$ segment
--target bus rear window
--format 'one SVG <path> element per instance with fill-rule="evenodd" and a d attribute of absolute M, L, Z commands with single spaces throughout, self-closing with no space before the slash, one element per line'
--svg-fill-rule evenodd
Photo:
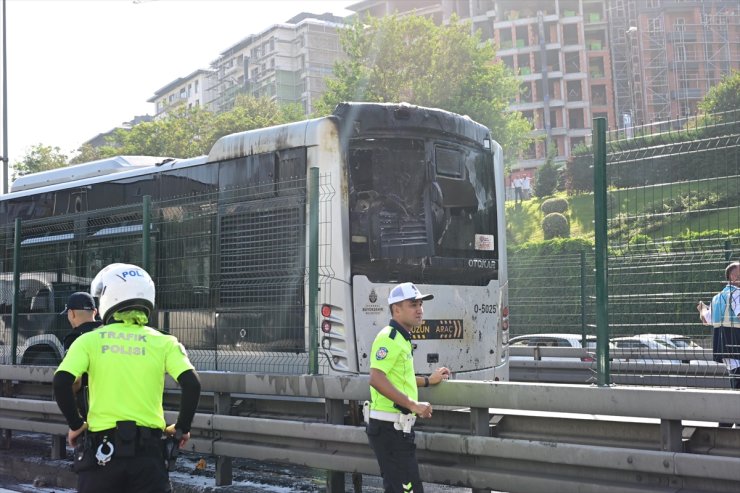
<path fill-rule="evenodd" d="M 444 176 L 459 178 L 463 176 L 463 162 L 461 153 L 458 150 L 440 146 L 436 146 L 435 151 L 435 158 L 437 174 Z"/>

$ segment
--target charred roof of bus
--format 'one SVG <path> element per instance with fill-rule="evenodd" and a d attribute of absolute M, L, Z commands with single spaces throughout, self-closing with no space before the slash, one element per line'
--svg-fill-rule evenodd
<path fill-rule="evenodd" d="M 344 102 L 337 105 L 333 114 L 342 120 L 341 128 L 344 135 L 350 132 L 349 137 L 371 134 L 376 131 L 388 134 L 388 129 L 414 129 L 435 130 L 443 134 L 448 134 L 465 137 L 479 144 L 491 138 L 489 129 L 467 116 L 463 116 L 437 108 L 431 108 L 403 103 Z"/>

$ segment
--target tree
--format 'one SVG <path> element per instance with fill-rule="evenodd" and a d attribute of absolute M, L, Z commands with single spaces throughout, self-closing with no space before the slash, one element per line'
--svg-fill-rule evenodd
<path fill-rule="evenodd" d="M 491 43 L 481 43 L 479 34 L 470 35 L 470 24 L 460 22 L 454 17 L 447 25 L 439 26 L 426 17 L 414 16 L 401 17 L 389 16 L 380 18 L 371 17 L 359 19 L 340 33 L 340 41 L 347 58 L 334 64 L 334 78 L 327 80 L 327 91 L 317 105 L 317 114 L 329 114 L 337 103 L 344 101 L 407 102 L 418 105 L 436 107 L 466 115 L 490 128 L 494 137 L 504 148 L 507 154 L 515 155 L 528 144 L 529 123 L 519 112 L 507 110 L 509 103 L 519 91 L 519 83 L 501 62 L 495 62 L 495 52 Z"/>
<path fill-rule="evenodd" d="M 534 192 L 537 197 L 542 198 L 552 195 L 556 189 L 558 184 L 558 170 L 553 161 L 556 152 L 556 148 L 554 144 L 550 142 L 548 154 L 545 163 L 535 172 L 534 188 Z"/>
<path fill-rule="evenodd" d="M 24 157 L 20 161 L 13 164 L 14 173 L 14 177 L 63 167 L 67 166 L 67 156 L 61 152 L 59 147 L 46 146 L 40 143 L 31 147 Z"/>
<path fill-rule="evenodd" d="M 711 88 L 703 100 L 699 105 L 702 110 L 708 113 L 718 113 L 728 111 L 737 111 L 740 106 L 740 71 L 735 70 L 730 74 L 725 76 L 719 84 Z"/>
<path fill-rule="evenodd" d="M 98 148 L 98 157 L 88 154 L 96 159 L 117 155 L 144 155 L 183 158 L 187 158 L 207 154 L 213 145 L 220 137 L 238 132 L 296 121 L 305 118 L 303 111 L 296 105 L 282 105 L 266 98 L 257 98 L 243 94 L 237 96 L 233 108 L 227 112 L 216 114 L 202 108 L 188 108 L 181 106 L 173 109 L 166 118 L 140 124 L 128 129 L 118 129 L 110 139 L 109 145 Z"/>

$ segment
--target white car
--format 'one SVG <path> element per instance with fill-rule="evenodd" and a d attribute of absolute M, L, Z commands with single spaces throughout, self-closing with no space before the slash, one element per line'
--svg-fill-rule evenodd
<path fill-rule="evenodd" d="M 541 334 L 533 334 L 517 336 L 510 339 L 509 344 L 510 348 L 523 347 L 547 347 L 570 348 L 582 348 L 582 335 L 571 333 L 545 333 Z M 586 347 L 591 354 L 596 352 L 596 336 L 592 335 L 586 335 Z M 554 356 L 546 356 L 541 359 L 548 360 L 553 360 L 568 361 L 573 360 L 573 358 Z M 511 356 L 511 359 L 524 360 L 533 358 L 528 356 Z M 594 361 L 594 356 L 580 357 L 580 360 L 588 362 Z"/>
<path fill-rule="evenodd" d="M 636 335 L 632 336 L 617 337 L 610 340 L 614 348 L 629 350 L 639 355 L 639 357 L 629 357 L 616 359 L 615 354 L 615 361 L 646 363 L 665 364 L 680 364 L 681 360 L 665 359 L 659 359 L 657 355 L 658 351 L 664 351 L 675 347 L 668 343 L 667 341 L 646 335 Z"/>
<path fill-rule="evenodd" d="M 669 347 L 678 349 L 701 352 L 705 349 L 698 344 L 689 336 L 673 334 L 643 334 L 638 337 L 649 338 L 665 344 Z M 706 359 L 693 359 L 689 360 L 681 360 L 685 363 L 700 365 L 716 365 L 716 362 Z"/>

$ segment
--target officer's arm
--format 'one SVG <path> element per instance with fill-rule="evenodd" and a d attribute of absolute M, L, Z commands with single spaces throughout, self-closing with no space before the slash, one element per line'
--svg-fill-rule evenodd
<path fill-rule="evenodd" d="M 175 428 L 181 430 L 184 434 L 189 433 L 194 415 L 197 407 L 201 390 L 201 385 L 197 373 L 193 370 L 187 370 L 178 376 L 177 380 L 181 388 L 181 397 L 179 413 Z"/>
<path fill-rule="evenodd" d="M 401 392 L 390 382 L 385 373 L 380 370 L 375 368 L 370 368 L 370 385 L 376 390 L 399 406 L 408 409 L 417 414 L 424 415 L 427 411 L 428 404 L 422 405 L 411 399 L 406 395 Z"/>
<path fill-rule="evenodd" d="M 68 424 L 71 430 L 78 430 L 83 426 L 84 420 L 80 414 L 77 407 L 74 394 L 73 387 L 75 380 L 75 376 L 68 372 L 62 370 L 57 372 L 54 376 L 53 381 L 54 397 Z"/>

